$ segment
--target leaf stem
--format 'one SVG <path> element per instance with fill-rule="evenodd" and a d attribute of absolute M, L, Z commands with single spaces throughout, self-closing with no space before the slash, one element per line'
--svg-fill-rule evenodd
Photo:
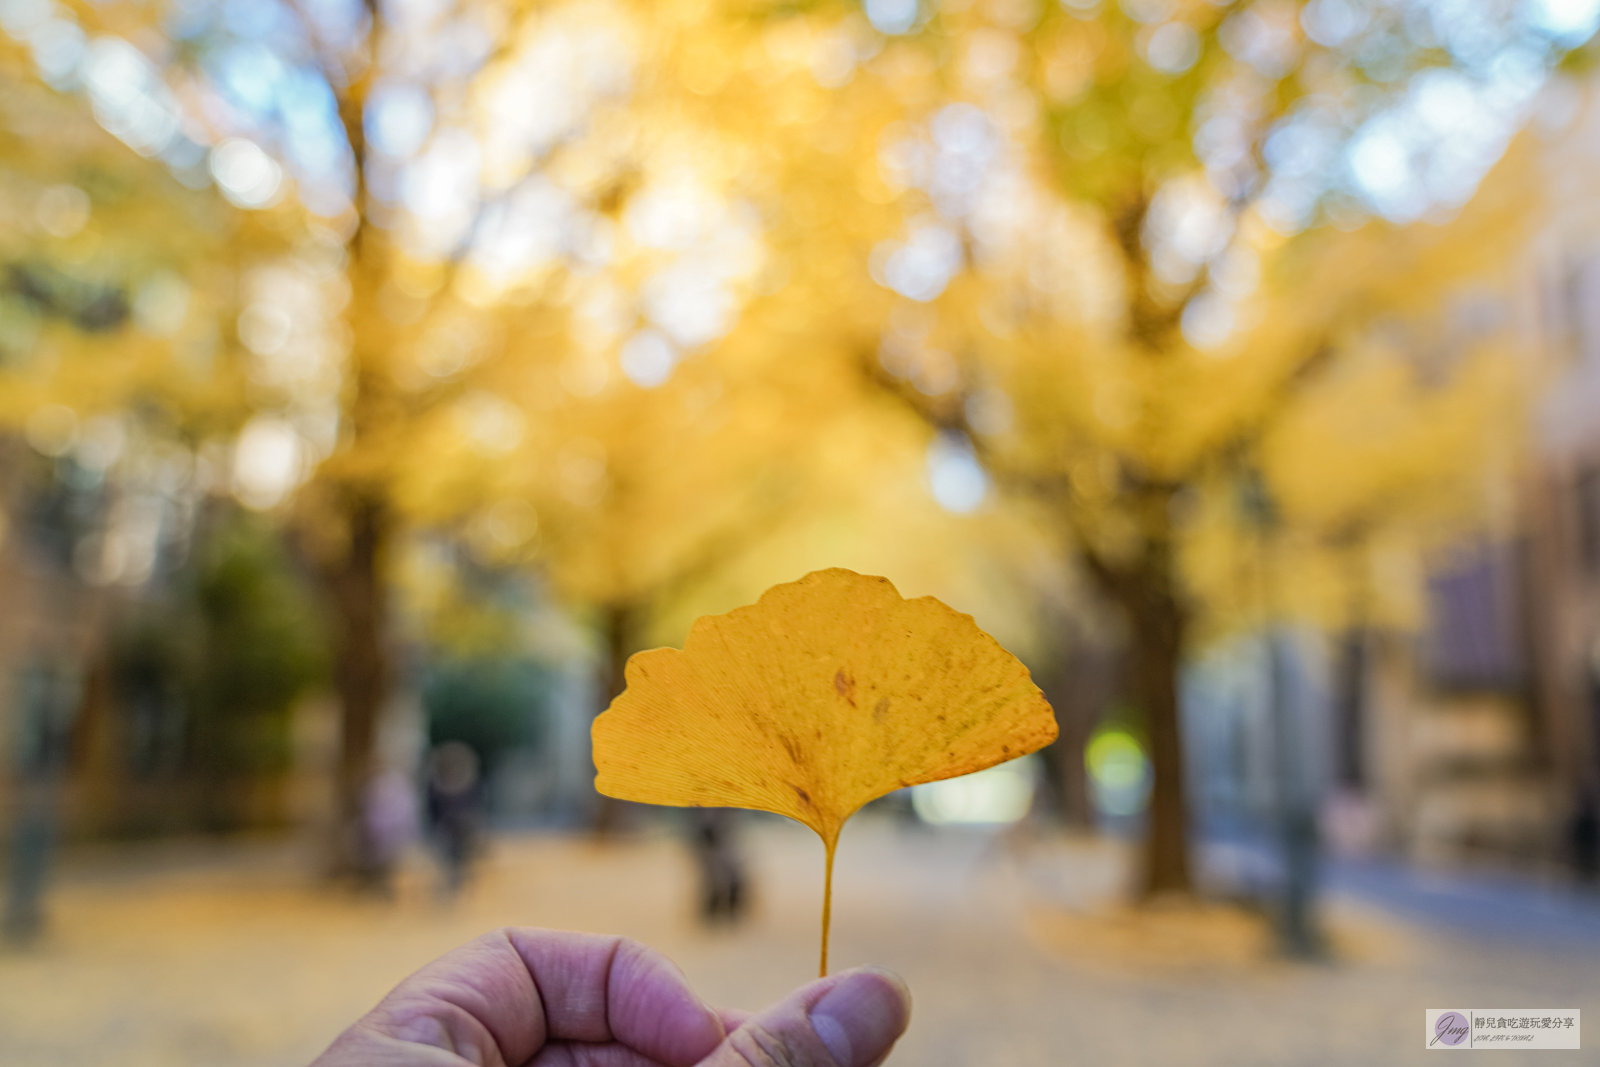
<path fill-rule="evenodd" d="M 837 838 L 837 833 L 824 840 L 826 854 L 824 895 L 822 912 L 821 951 L 819 977 L 826 977 L 828 972 L 828 954 L 831 913 L 832 878 Z"/>

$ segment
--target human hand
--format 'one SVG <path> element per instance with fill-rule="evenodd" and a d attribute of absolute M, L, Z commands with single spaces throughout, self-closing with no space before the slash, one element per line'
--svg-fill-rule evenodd
<path fill-rule="evenodd" d="M 378 1006 L 338 1037 L 310 1067 L 674 1067 L 878 1067 L 909 1022 L 910 994 L 893 972 L 864 967 L 810 982 L 760 1013 L 708 1008 L 689 988 L 680 970 L 661 954 L 629 939 L 533 928 L 503 928 L 444 955 L 401 982 Z"/>

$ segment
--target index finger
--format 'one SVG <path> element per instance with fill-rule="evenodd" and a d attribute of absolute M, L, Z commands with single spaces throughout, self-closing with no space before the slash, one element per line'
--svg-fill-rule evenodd
<path fill-rule="evenodd" d="M 492 932 L 436 960 L 405 980 L 316 1062 L 321 1067 L 373 1062 L 389 1047 L 404 1042 L 441 1048 L 476 1063 L 523 1064 L 551 1040 L 623 1044 L 660 1063 L 687 1067 L 710 1053 L 726 1034 L 719 1018 L 690 991 L 681 973 L 667 958 L 629 939 L 532 928 L 506 928 Z"/>

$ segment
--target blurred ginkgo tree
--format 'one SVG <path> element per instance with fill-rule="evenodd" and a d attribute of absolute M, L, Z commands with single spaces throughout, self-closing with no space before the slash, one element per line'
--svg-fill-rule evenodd
<path fill-rule="evenodd" d="M 489 567 L 542 569 L 565 599 L 601 619 L 613 693 L 624 656 L 681 619 L 691 586 L 721 588 L 727 607 L 777 579 L 777 559 L 829 566 L 794 546 L 876 543 L 866 558 L 974 573 L 972 546 L 989 539 L 1017 583 L 1070 562 L 1127 624 L 1129 697 L 1143 715 L 1154 771 L 1143 894 L 1190 887 L 1177 695 L 1180 663 L 1199 635 L 1262 620 L 1301 594 L 1297 573 L 1415 516 L 1472 512 L 1482 472 L 1512 447 L 1498 429 L 1517 400 L 1500 338 L 1480 330 L 1444 339 L 1454 358 L 1421 367 L 1392 322 L 1439 308 L 1462 277 L 1490 268 L 1535 208 L 1508 182 L 1463 211 L 1557 66 L 1595 30 L 1591 6 L 1406 0 L 900 0 L 765 2 L 201 0 L 105 4 L 4 0 L 7 204 L 0 316 L 1 414 L 43 451 L 127 432 L 126 412 L 165 411 L 196 479 L 282 517 L 327 606 L 341 719 L 339 866 L 359 878 L 374 871 L 361 813 L 380 720 L 396 682 L 394 577 L 413 532 L 449 540 Z M 1268 513 L 1289 530 L 1272 608 L 1232 579 Z M 918 476 L 943 518 L 905 502 Z"/>
<path fill-rule="evenodd" d="M 1349 379 L 1416 378 L 1418 369 L 1373 357 L 1385 318 L 1436 307 L 1459 282 L 1496 263 L 1530 216 L 1526 197 L 1447 226 L 1503 151 L 1556 62 L 1594 31 L 1594 13 L 1535 4 L 1489 7 L 1420 3 L 1012 2 L 923 5 L 886 0 L 863 7 L 823 5 L 771 19 L 747 38 L 768 62 L 739 64 L 713 89 L 753 141 L 775 122 L 787 128 L 771 171 L 784 216 L 770 240 L 794 273 L 788 292 L 829 306 L 806 332 L 806 347 L 853 361 L 930 427 L 945 469 L 953 507 L 978 507 L 985 479 L 1033 513 L 1127 624 L 1130 695 L 1146 721 L 1154 773 L 1141 895 L 1190 888 L 1178 704 L 1179 669 L 1198 624 L 1215 625 L 1214 608 L 1255 619 L 1282 608 L 1245 604 L 1205 578 L 1217 566 L 1200 531 L 1220 527 L 1247 553 L 1262 516 L 1238 505 L 1244 490 L 1266 488 L 1273 516 L 1304 519 L 1337 539 L 1361 511 L 1373 526 L 1396 523 L 1419 498 L 1397 486 L 1469 484 L 1506 442 L 1499 430 L 1515 403 L 1502 356 L 1467 343 L 1459 360 L 1420 389 L 1390 389 L 1394 419 L 1362 457 L 1342 435 L 1316 432 L 1371 405 Z M 1347 515 L 1305 505 L 1337 468 Z M 1460 514 L 1485 506 L 1481 482 L 1450 500 Z"/>

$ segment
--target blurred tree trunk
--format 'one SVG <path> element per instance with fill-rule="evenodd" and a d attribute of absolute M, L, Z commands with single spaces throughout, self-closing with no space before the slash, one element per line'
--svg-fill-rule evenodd
<path fill-rule="evenodd" d="M 323 563 L 318 570 L 331 620 L 334 651 L 334 683 L 341 711 L 333 874 L 368 884 L 382 876 L 365 819 L 365 793 L 374 769 L 374 753 L 381 715 L 390 687 L 390 662 L 384 636 L 388 597 L 381 566 L 389 532 L 385 506 L 369 496 L 347 502 L 348 540 L 344 553 Z"/>
<path fill-rule="evenodd" d="M 1068 679 L 1060 688 L 1060 694 L 1047 694 L 1055 711 L 1060 732 L 1058 738 L 1046 751 L 1054 765 L 1050 773 L 1055 779 L 1060 793 L 1061 817 L 1064 824 L 1073 830 L 1088 831 L 1094 829 L 1094 816 L 1085 763 L 1085 749 L 1096 719 L 1098 709 L 1081 700 Z"/>
<path fill-rule="evenodd" d="M 1178 585 L 1171 505 L 1185 483 L 1144 476 L 1125 461 L 1112 500 L 1101 507 L 1128 519 L 1138 545 L 1105 547 L 1067 475 L 1010 468 L 965 421 L 964 407 L 930 405 L 925 398 L 909 396 L 901 384 L 886 380 L 874 359 L 867 374 L 932 426 L 964 433 L 997 481 L 1050 501 L 1065 536 L 1065 555 L 1080 561 L 1102 594 L 1121 612 L 1128 626 L 1128 692 L 1145 721 L 1153 776 L 1142 867 L 1134 894 L 1142 901 L 1167 893 L 1187 894 L 1193 890 L 1188 839 L 1188 813 L 1183 778 L 1183 742 L 1179 718 L 1179 681 L 1188 616 Z M 1152 315 L 1136 316 L 1141 337 L 1158 330 Z"/>
<path fill-rule="evenodd" d="M 1144 900 L 1168 892 L 1187 893 L 1192 890 L 1191 869 L 1187 835 L 1188 815 L 1184 783 L 1179 698 L 1179 680 L 1185 623 L 1184 613 L 1171 593 L 1168 575 L 1134 574 L 1126 584 L 1131 587 L 1124 602 L 1132 633 L 1130 691 L 1145 717 L 1152 769 L 1152 783 L 1139 896 Z"/>
<path fill-rule="evenodd" d="M 1142 866 L 1135 892 L 1141 901 L 1169 893 L 1187 894 L 1193 890 L 1188 834 L 1188 814 L 1184 780 L 1179 684 L 1188 617 L 1176 586 L 1176 563 L 1168 513 L 1172 487 L 1151 486 L 1144 490 L 1142 549 L 1130 558 L 1113 562 L 1089 547 L 1080 553 L 1101 590 L 1121 610 L 1128 625 L 1128 693 L 1144 718 L 1152 775 Z"/>
<path fill-rule="evenodd" d="M 1093 637 L 1086 631 L 1080 634 L 1070 664 L 1070 703 L 1062 731 L 1071 747 L 1071 767 L 1063 767 L 1069 802 L 1076 813 L 1070 821 L 1082 828 L 1093 830 L 1096 825 L 1096 814 L 1086 759 L 1088 743 L 1115 701 L 1126 700 L 1127 676 L 1126 649 L 1115 643 Z M 1104 619 L 1094 630 L 1097 637 L 1104 632 Z M 1099 605 L 1097 615 L 1109 611 L 1105 605 Z"/>
<path fill-rule="evenodd" d="M 1363 792 L 1368 784 L 1365 754 L 1367 726 L 1366 691 L 1369 655 L 1369 617 L 1365 560 L 1365 531 L 1362 524 L 1356 524 L 1337 538 L 1335 543 L 1346 554 L 1347 618 L 1337 640 L 1334 665 L 1333 700 L 1336 729 L 1335 775 L 1337 785 L 1353 792 Z"/>
<path fill-rule="evenodd" d="M 385 569 L 395 526 L 387 476 L 394 457 L 397 405 L 387 369 L 394 331 L 380 309 L 379 296 L 385 278 L 389 248 L 384 232 L 371 220 L 367 173 L 369 157 L 364 125 L 365 103 L 372 77 L 370 63 L 339 89 L 339 78 L 328 79 L 337 89 L 337 111 L 350 147 L 353 164 L 352 219 L 343 250 L 350 296 L 345 313 L 351 336 L 341 442 L 319 471 L 321 514 L 312 517 L 324 527 L 315 534 L 323 542 L 317 569 L 334 643 L 334 681 L 340 707 L 340 753 L 337 771 L 333 874 L 371 887 L 386 876 L 366 818 L 366 791 L 375 768 L 375 747 L 393 678 L 386 630 L 389 602 Z M 371 57 L 380 53 L 383 19 L 374 0 L 366 0 L 370 24 L 365 48 Z"/>
<path fill-rule="evenodd" d="M 1053 613 L 1052 629 L 1061 632 L 1055 643 L 1063 651 L 1042 665 L 1034 678 L 1055 711 L 1059 730 L 1058 739 L 1045 750 L 1047 780 L 1055 797 L 1063 825 L 1078 831 L 1094 831 L 1096 820 L 1085 757 L 1087 744 L 1116 694 L 1122 668 L 1120 656 L 1095 636 L 1103 629 L 1094 621 L 1061 612 Z M 1102 614 L 1105 607 L 1097 605 L 1096 615 Z"/>
<path fill-rule="evenodd" d="M 1338 637 L 1334 674 L 1334 701 L 1337 729 L 1336 775 L 1338 785 L 1353 791 L 1364 791 L 1366 784 L 1366 772 L 1364 754 L 1366 740 L 1365 717 L 1365 691 L 1367 671 L 1367 634 L 1364 626 L 1352 622 Z"/>

